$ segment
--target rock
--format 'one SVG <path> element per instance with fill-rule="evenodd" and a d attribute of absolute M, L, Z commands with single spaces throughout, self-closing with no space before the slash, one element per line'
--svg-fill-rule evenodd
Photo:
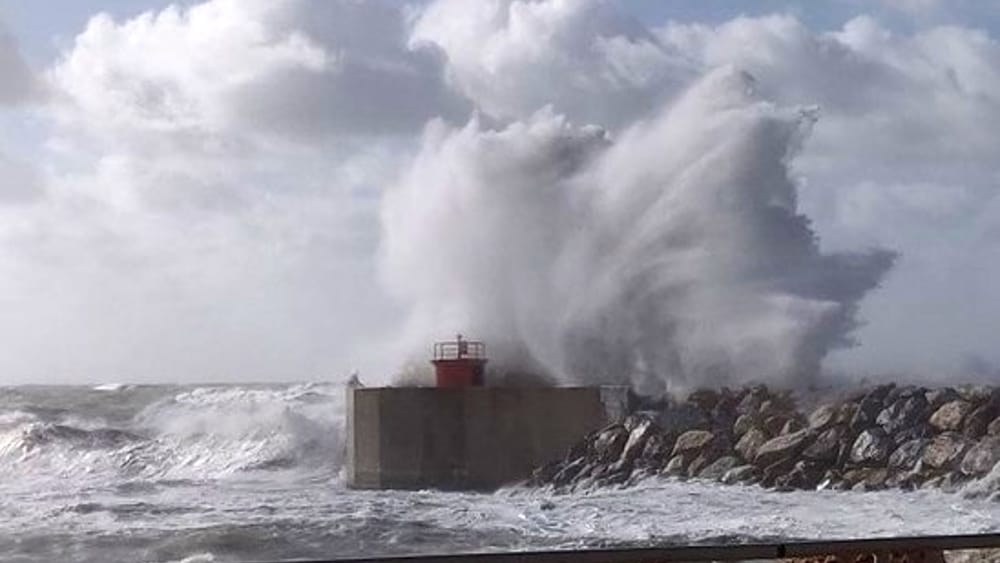
<path fill-rule="evenodd" d="M 760 471 L 756 466 L 750 465 L 743 465 L 733 468 L 726 472 L 721 478 L 721 482 L 728 485 L 735 484 L 748 484 L 757 482 L 759 479 Z"/>
<path fill-rule="evenodd" d="M 752 462 L 755 458 L 759 449 L 768 439 L 767 435 L 761 430 L 757 428 L 752 428 L 744 434 L 737 443 L 735 447 L 736 451 L 745 461 Z"/>
<path fill-rule="evenodd" d="M 847 402 L 839 406 L 838 411 L 835 418 L 834 423 L 840 425 L 849 425 L 856 415 L 857 411 L 859 410 L 859 406 L 857 403 Z"/>
<path fill-rule="evenodd" d="M 945 404 L 952 401 L 960 399 L 960 397 L 954 389 L 948 388 L 943 388 L 926 391 L 925 397 L 931 410 L 936 410 Z"/>
<path fill-rule="evenodd" d="M 968 402 L 975 404 L 982 404 L 990 401 L 995 397 L 995 392 L 992 387 L 985 385 L 966 384 L 966 385 L 955 386 L 955 390 L 961 398 Z"/>
<path fill-rule="evenodd" d="M 800 452 L 806 445 L 809 435 L 808 430 L 800 430 L 800 431 L 777 437 L 767 441 L 759 447 L 754 458 L 754 464 L 759 466 L 766 467 L 780 460 L 792 458 Z"/>
<path fill-rule="evenodd" d="M 890 443 L 884 431 L 879 427 L 873 427 L 862 432 L 858 435 L 851 448 L 850 461 L 856 464 L 870 466 L 883 464 L 886 460 L 888 456 L 890 448 Z"/>
<path fill-rule="evenodd" d="M 687 469 L 687 475 L 690 477 L 695 477 L 699 475 L 704 468 L 708 467 L 711 463 L 715 461 L 718 456 L 710 449 L 704 451 L 692 460 Z"/>
<path fill-rule="evenodd" d="M 678 436 L 671 455 L 676 456 L 680 454 L 688 454 L 694 457 L 703 450 L 709 447 L 715 438 L 713 433 L 703 430 L 690 430 Z"/>
<path fill-rule="evenodd" d="M 882 427 L 887 434 L 891 435 L 922 422 L 926 414 L 927 408 L 927 402 L 923 395 L 917 395 L 910 397 L 898 399 L 888 407 L 882 410 L 876 419 L 876 423 Z"/>
<path fill-rule="evenodd" d="M 1000 417 L 998 417 L 989 424 L 987 428 L 987 434 L 991 436 L 1000 436 Z"/>
<path fill-rule="evenodd" d="M 593 443 L 593 449 L 597 457 L 598 461 L 605 463 L 613 462 L 619 458 L 629 438 L 629 434 L 622 424 L 615 424 L 603 430 L 598 434 Z"/>
<path fill-rule="evenodd" d="M 781 435 L 784 427 L 789 420 L 788 416 L 784 414 L 775 414 L 765 418 L 763 425 L 763 430 L 770 436 L 776 436 Z"/>
<path fill-rule="evenodd" d="M 819 434 L 813 442 L 802 453 L 803 457 L 817 462 L 832 463 L 836 462 L 840 447 L 840 442 L 843 436 L 843 430 L 839 427 L 834 426 L 828 429 Z"/>
<path fill-rule="evenodd" d="M 769 398 L 770 394 L 766 386 L 760 385 L 746 390 L 738 402 L 736 408 L 737 414 L 757 414 L 763 402 Z"/>
<path fill-rule="evenodd" d="M 740 465 L 740 460 L 733 456 L 723 456 L 713 462 L 707 466 L 698 473 L 698 477 L 705 479 L 719 480 L 728 472 L 732 469 Z"/>
<path fill-rule="evenodd" d="M 989 472 L 996 464 L 1000 459 L 1000 437 L 993 436 L 984 438 L 980 441 L 971 447 L 965 455 L 960 465 L 961 472 L 969 476 L 982 476 Z"/>
<path fill-rule="evenodd" d="M 928 440 L 924 438 L 914 438 L 904 443 L 895 449 L 889 457 L 888 464 L 891 468 L 908 470 L 913 468 L 920 459 L 927 444 Z"/>
<path fill-rule="evenodd" d="M 719 392 L 709 389 L 699 389 L 692 392 L 687 398 L 687 402 L 695 405 L 706 413 L 711 411 L 719 400 L 720 396 Z"/>
<path fill-rule="evenodd" d="M 986 403 L 974 409 L 966 416 L 962 426 L 962 433 L 967 437 L 974 440 L 979 438 L 987 433 L 988 427 L 997 414 L 997 410 L 995 405 L 991 403 Z"/>
<path fill-rule="evenodd" d="M 623 448 L 618 461 L 622 466 L 631 465 L 642 452 L 649 437 L 657 433 L 658 429 L 652 420 L 648 418 L 633 418 L 634 424 L 626 424 L 626 428 L 632 425 L 632 429 Z"/>
<path fill-rule="evenodd" d="M 661 474 L 671 476 L 683 476 L 687 474 L 687 468 L 688 462 L 684 455 L 676 455 L 670 459 L 666 466 L 662 469 Z"/>
<path fill-rule="evenodd" d="M 780 488 L 801 489 L 814 489 L 821 482 L 824 472 L 823 467 L 814 462 L 803 460 L 799 460 L 787 474 L 777 477 L 775 481 L 775 486 Z"/>
<path fill-rule="evenodd" d="M 923 464 L 932 469 L 949 469 L 958 463 L 967 448 L 967 441 L 962 435 L 952 432 L 946 432 L 934 437 L 926 446 L 921 458 Z"/>
<path fill-rule="evenodd" d="M 864 430 L 875 425 L 878 416 L 883 408 L 880 400 L 869 395 L 864 398 L 858 405 L 857 409 L 849 424 L 850 432 L 859 434 Z"/>
<path fill-rule="evenodd" d="M 780 430 L 780 435 L 784 435 L 793 433 L 803 429 L 804 425 L 798 420 L 793 418 L 787 420 Z"/>
<path fill-rule="evenodd" d="M 636 461 L 636 465 L 639 467 L 657 468 L 662 466 L 669 458 L 673 445 L 661 434 L 653 434 L 647 439 L 640 456 Z"/>
<path fill-rule="evenodd" d="M 874 468 L 865 473 L 862 478 L 855 483 L 852 489 L 856 491 L 871 491 L 886 489 L 886 482 L 890 475 L 888 470 L 884 468 Z"/>
<path fill-rule="evenodd" d="M 795 466 L 795 460 L 790 457 L 777 460 L 770 464 L 765 466 L 761 473 L 761 484 L 766 487 L 771 487 L 776 485 L 779 478 L 789 472 Z"/>
<path fill-rule="evenodd" d="M 683 403 L 678 405 L 671 405 L 666 408 L 660 413 L 658 423 L 664 432 L 673 436 L 678 436 L 690 430 L 707 430 L 710 426 L 710 421 L 703 411 L 694 404 L 687 403 Z"/>
<path fill-rule="evenodd" d="M 530 479 L 530 483 L 537 486 L 543 485 L 551 483 L 553 479 L 559 472 L 562 468 L 562 465 L 559 461 L 548 463 L 534 470 Z"/>
<path fill-rule="evenodd" d="M 759 417 L 755 414 L 740 414 L 735 420 L 732 431 L 734 437 L 738 439 L 754 426 L 758 426 Z"/>
<path fill-rule="evenodd" d="M 934 429 L 929 424 L 923 423 L 918 424 L 904 429 L 891 436 L 894 446 L 898 446 L 913 439 L 924 438 L 931 438 L 935 433 Z"/>
<path fill-rule="evenodd" d="M 963 400 L 955 400 L 944 404 L 935 411 L 930 417 L 929 422 L 931 425 L 941 431 L 952 431 L 959 430 L 965 417 L 973 408 L 971 403 Z"/>
<path fill-rule="evenodd" d="M 839 407 L 832 404 L 826 404 L 815 409 L 808 417 L 808 427 L 814 431 L 823 431 L 834 423 L 839 411 Z"/>
<path fill-rule="evenodd" d="M 554 486 L 563 486 L 568 484 L 576 479 L 580 478 L 584 468 L 588 465 L 588 461 L 583 458 L 579 458 L 568 464 L 563 465 L 547 482 L 551 482 Z"/>

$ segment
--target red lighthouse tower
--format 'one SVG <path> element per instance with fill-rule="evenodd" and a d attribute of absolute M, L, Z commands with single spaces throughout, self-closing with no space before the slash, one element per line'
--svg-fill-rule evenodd
<path fill-rule="evenodd" d="M 485 363 L 487 362 L 484 343 L 476 341 L 466 341 L 460 333 L 454 341 L 435 343 L 432 363 L 435 367 L 437 387 L 450 388 L 456 388 L 483 385 Z"/>

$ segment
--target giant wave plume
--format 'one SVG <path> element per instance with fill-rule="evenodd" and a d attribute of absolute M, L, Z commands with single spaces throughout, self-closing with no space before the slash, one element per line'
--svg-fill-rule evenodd
<path fill-rule="evenodd" d="M 493 365 L 501 369 L 539 371 L 565 382 L 627 383 L 646 393 L 756 380 L 798 386 L 816 377 L 829 351 L 851 344 L 861 298 L 878 285 L 897 257 L 893 251 L 875 248 L 857 252 L 824 253 L 807 217 L 799 212 L 793 158 L 819 115 L 815 108 L 779 107 L 756 96 L 754 78 L 735 68 L 723 68 L 710 73 L 655 113 L 614 135 L 597 127 L 576 125 L 547 109 L 526 120 L 495 126 L 477 117 L 459 129 L 437 121 L 426 128 L 419 155 L 383 202 L 382 275 L 388 287 L 410 310 L 403 340 L 405 349 L 422 352 L 427 341 L 461 329 L 492 342 Z"/>

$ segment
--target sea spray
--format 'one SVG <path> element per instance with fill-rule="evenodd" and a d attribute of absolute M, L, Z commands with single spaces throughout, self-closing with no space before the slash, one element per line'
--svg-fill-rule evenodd
<path fill-rule="evenodd" d="M 877 285 L 894 261 L 895 253 L 882 249 L 834 254 L 821 252 L 808 218 L 797 211 L 797 186 L 789 164 L 818 115 L 812 108 L 780 108 L 756 97 L 752 77 L 729 67 L 711 73 L 652 117 L 613 135 L 593 126 L 577 126 L 549 110 L 498 128 L 487 127 L 477 118 L 457 130 L 438 121 L 428 126 L 416 161 L 383 198 L 382 277 L 390 291 L 410 308 L 401 346 L 412 358 L 431 341 L 462 329 L 490 342 L 494 366 L 536 369 L 566 382 L 631 384 L 644 393 L 754 380 L 799 386 L 815 376 L 830 349 L 850 344 L 859 300 Z"/>

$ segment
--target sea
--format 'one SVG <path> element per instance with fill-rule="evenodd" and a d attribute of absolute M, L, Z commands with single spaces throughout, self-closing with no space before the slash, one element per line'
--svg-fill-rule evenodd
<path fill-rule="evenodd" d="M 760 488 L 652 478 L 627 488 L 607 488 L 566 494 L 514 486 L 491 493 L 352 491 L 342 482 L 344 387 L 333 382 L 271 385 L 159 385 L 25 386 L 0 388 L 0 562 L 181 562 L 272 561 L 389 555 L 744 542 L 778 539 L 843 539 L 865 537 L 1000 532 L 1000 504 L 988 494 L 949 493 L 933 490 L 907 492 L 767 491 Z"/>

